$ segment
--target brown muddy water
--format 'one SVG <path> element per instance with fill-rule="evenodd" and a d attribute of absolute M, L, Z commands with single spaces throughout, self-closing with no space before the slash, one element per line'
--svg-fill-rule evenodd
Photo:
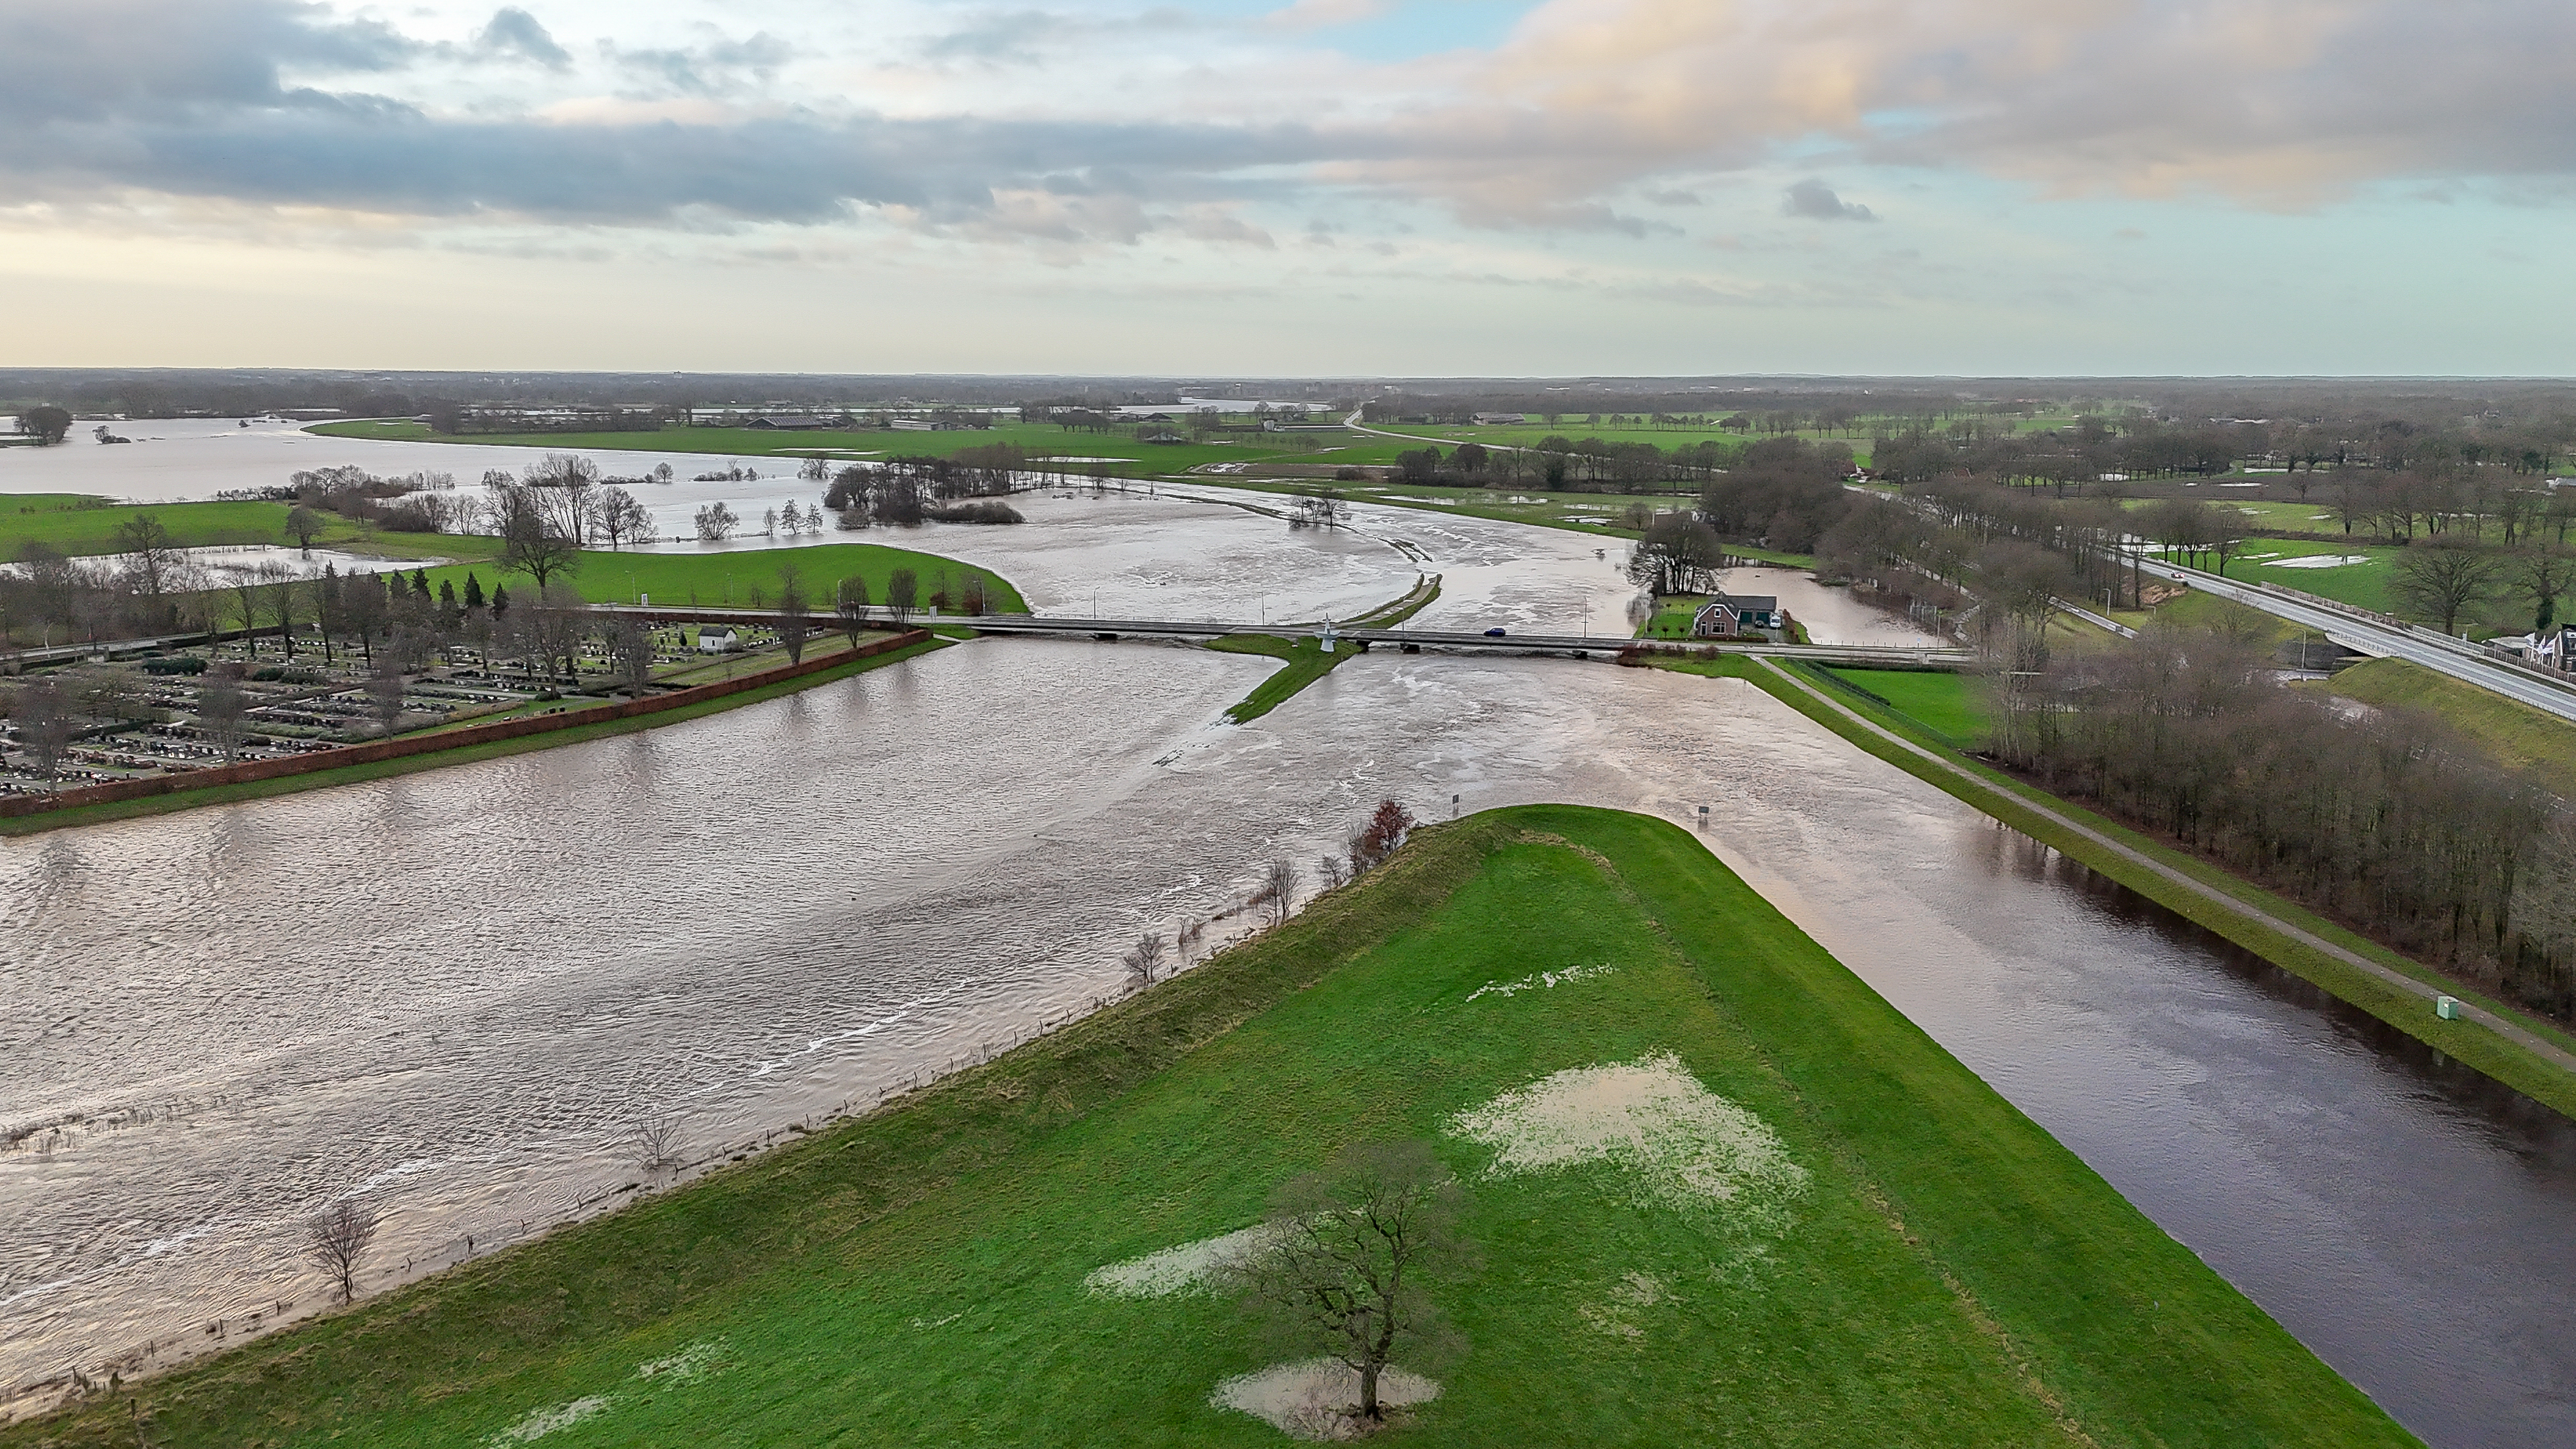
<path fill-rule="evenodd" d="M 296 796 L 0 843 L 1 1124 L 37 1131 L 0 1156 L 0 1382 L 31 1382 L 153 1340 L 211 1343 L 204 1326 L 321 1294 L 293 1247 L 296 1218 L 340 1194 L 366 1194 L 391 1214 L 369 1290 L 621 1198 L 637 1123 L 674 1116 L 692 1158 L 720 1158 L 1111 992 L 1126 941 L 1220 909 L 1275 851 L 1310 858 L 1387 793 L 1432 816 L 1511 803 L 1575 800 L 1708 824 L 1710 847 L 1906 1013 L 2429 1442 L 2448 1447 L 2576 1442 L 2567 1338 L 2576 1304 L 2576 1138 L 2568 1123 L 2335 1004 L 1818 729 L 1745 685 L 1571 661 L 1363 655 L 1252 727 L 1213 724 L 1269 662 L 1146 644 L 986 640 L 777 701 L 628 737 Z"/>

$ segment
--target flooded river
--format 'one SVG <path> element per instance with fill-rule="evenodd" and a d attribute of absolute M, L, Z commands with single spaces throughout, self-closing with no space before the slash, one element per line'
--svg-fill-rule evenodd
<path fill-rule="evenodd" d="M 1535 800 L 1587 801 L 1689 821 L 1711 806 L 1710 846 L 1918 1022 L 2433 1444 L 2523 1445 L 2576 1439 L 2563 1341 L 2576 1279 L 2576 1146 L 2565 1123 L 2312 994 L 1821 731 L 1743 684 L 1561 661 L 1364 655 L 1252 727 L 1212 725 L 1267 662 L 1152 645 L 988 639 L 797 696 L 642 734 L 358 786 L 0 844 L 0 992 L 18 1044 L 0 1063 L 0 1117 L 46 1130 L 0 1157 L 0 1378 L 24 1382 L 155 1339 L 211 1343 L 204 1325 L 318 1296 L 292 1245 L 296 1217 L 339 1193 L 366 1192 L 392 1213 L 371 1289 L 586 1209 L 633 1181 L 636 1125 L 672 1116 L 692 1156 L 720 1155 L 1014 1035 L 1113 990 L 1123 943 L 1223 907 L 1274 852 L 1310 859 L 1386 793 L 1432 815 Z"/>
<path fill-rule="evenodd" d="M 623 1200 L 642 1124 L 673 1119 L 690 1158 L 719 1160 L 1082 1008 L 1114 989 L 1124 944 L 1225 908 L 1274 853 L 1312 859 L 1385 793 L 1429 814 L 1551 799 L 1644 810 L 1689 823 L 1708 804 L 1710 847 L 1900 1008 L 2427 1440 L 2444 1448 L 2576 1442 L 2576 1392 L 2565 1337 L 2576 1311 L 2576 1141 L 2567 1125 L 1839 741 L 1744 685 L 1566 661 L 1363 655 L 1252 727 L 1214 723 L 1272 664 L 1172 646 L 994 639 L 722 715 L 633 736 L 263 802 L 0 842 L 0 1132 L 0 1392 L 137 1349 L 211 1348 L 320 1296 L 293 1243 L 298 1218 L 337 1195 L 364 1193 L 390 1212 L 369 1290 Z M 1340 618 L 1443 574 L 1426 627 L 1626 631 L 1618 545 L 1581 534 L 1365 504 L 1344 529 L 1288 531 L 1268 496 L 1193 484 L 1141 494 L 1025 498 L 1029 525 L 859 534 L 991 565 L 1048 613 Z M 197 432 L 123 447 L 0 452 L 0 485 L 163 499 L 278 482 L 288 469 L 352 461 L 382 473 L 525 466 L 525 450 L 337 442 L 280 429 Z M 1793 573 L 1739 569 L 1729 588 L 1780 595 L 1821 642 L 1928 642 L 1905 625 Z M 785 479 L 655 489 L 659 509 L 790 495 Z"/>

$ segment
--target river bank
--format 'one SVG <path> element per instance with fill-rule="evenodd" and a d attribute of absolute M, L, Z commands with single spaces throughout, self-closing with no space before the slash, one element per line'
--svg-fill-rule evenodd
<path fill-rule="evenodd" d="M 1730 658 L 1687 670 L 1746 679 L 1848 740 L 2332 994 L 2571 1118 L 2576 1118 L 2576 1039 L 2557 1025 L 2508 1005 L 2208 864 L 1965 757 L 1953 742 L 1934 737 L 1893 711 L 1862 709 L 1800 677 L 1801 671 L 1768 659 Z M 2461 999 L 2462 1017 L 2446 1021 L 2432 1006 L 2441 993 Z"/>
<path fill-rule="evenodd" d="M 1272 1443 L 1270 1430 L 1207 1403 L 1210 1384 L 1260 1364 L 1217 1297 L 1127 1306 L 1084 1286 L 1099 1264 L 1243 1224 L 1273 1183 L 1356 1137 L 1432 1135 L 1472 1189 L 1482 1268 L 1439 1284 L 1470 1342 L 1410 1431 L 1435 1443 L 1504 1444 L 1632 1431 L 1710 1437 L 1757 1418 L 1772 1443 L 2407 1444 L 2413 1439 L 1670 824 L 1594 810 L 1542 807 L 1495 812 L 1423 832 L 1388 868 L 1312 903 L 1298 920 L 1123 1004 L 778 1152 L 164 1378 L 96 1396 L 72 1416 L 0 1430 L 0 1443 L 125 1444 L 139 1427 L 157 1444 L 486 1442 L 531 1429 L 567 1446 L 684 1438 L 714 1444 L 849 1433 L 877 1439 L 1069 1437 L 1087 1443 Z M 1481 1101 L 1555 1073 L 1670 1060 L 1775 1143 L 1781 1165 L 1701 1209 L 1624 1205 L 1617 1168 L 1505 1181 L 1448 1124 Z"/>

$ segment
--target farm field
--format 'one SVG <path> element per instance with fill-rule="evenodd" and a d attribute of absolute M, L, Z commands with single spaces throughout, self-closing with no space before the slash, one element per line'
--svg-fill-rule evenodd
<path fill-rule="evenodd" d="M 851 575 L 866 579 L 872 604 L 883 604 L 893 570 L 914 569 L 923 605 L 942 585 L 960 586 L 973 575 L 983 578 L 994 612 L 1024 613 L 1027 607 L 1014 587 L 995 573 L 937 555 L 873 543 L 845 543 L 785 548 L 751 547 L 719 553 L 659 553 L 583 550 L 579 568 L 567 578 L 584 600 L 594 603 L 636 603 L 646 598 L 657 607 L 774 607 L 791 568 L 796 574 L 818 618 L 832 614 L 838 581 Z M 432 593 L 444 582 L 453 582 L 461 595 L 469 572 L 476 575 L 487 596 L 497 583 L 519 594 L 534 591 L 526 575 L 500 575 L 492 562 L 427 568 Z"/>
<path fill-rule="evenodd" d="M 290 505 L 276 502 L 202 502 L 132 505 L 72 494 L 0 494 L 0 561 L 17 559 L 30 544 L 41 544 L 67 556 L 94 556 L 125 551 L 115 533 L 138 514 L 150 514 L 169 530 L 177 547 L 284 545 L 291 542 L 284 529 Z M 333 513 L 323 512 L 326 525 L 315 546 L 407 557 L 483 557 L 498 547 L 490 538 L 394 533 L 360 526 Z"/>
<path fill-rule="evenodd" d="M 1964 673 L 1870 669 L 1837 667 L 1820 671 L 1859 689 L 1918 728 L 1957 748 L 1973 751 L 1985 748 L 1991 729 L 1991 716 L 1985 692 L 1988 683 L 1981 676 Z"/>
<path fill-rule="evenodd" d="M 1471 1257 L 1426 1284 L 1464 1337 L 1455 1355 L 1417 1362 L 1439 1388 L 1388 1441 L 1445 1445 L 1610 1444 L 2404 1445 L 2413 1440 L 2067 1152 L 1922 1035 L 1673 825 L 1595 809 L 1530 806 L 1424 830 L 1392 863 L 1277 931 L 1119 1006 L 859 1120 L 626 1209 L 96 1402 L 76 1418 L 0 1428 L 3 1445 L 351 1445 L 895 1444 L 1280 1445 L 1279 1432 L 1212 1399 L 1268 1365 L 1229 1304 L 1193 1283 L 1190 1247 L 1258 1220 L 1274 1185 L 1356 1141 L 1426 1140 L 1462 1184 Z"/>

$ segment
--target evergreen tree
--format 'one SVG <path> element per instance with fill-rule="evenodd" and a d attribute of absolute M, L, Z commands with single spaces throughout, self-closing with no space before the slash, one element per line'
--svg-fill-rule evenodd
<path fill-rule="evenodd" d="M 481 609 L 486 602 L 479 579 L 473 572 L 469 571 L 464 594 L 464 606 L 470 610 Z"/>
<path fill-rule="evenodd" d="M 452 615 L 457 612 L 459 605 L 457 594 L 452 580 L 442 580 L 439 585 L 438 596 L 442 611 Z"/>
<path fill-rule="evenodd" d="M 496 587 L 492 595 L 491 610 L 495 618 L 499 617 L 507 610 L 509 598 L 505 587 Z"/>
<path fill-rule="evenodd" d="M 411 579 L 412 590 L 424 601 L 433 595 L 424 568 L 416 568 Z"/>

